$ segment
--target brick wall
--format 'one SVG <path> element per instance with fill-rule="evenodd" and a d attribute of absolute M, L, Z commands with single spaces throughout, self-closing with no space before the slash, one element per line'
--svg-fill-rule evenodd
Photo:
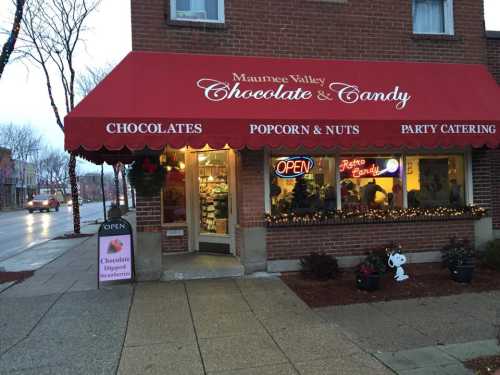
<path fill-rule="evenodd" d="M 454 16 L 455 36 L 413 36 L 412 29 L 412 0 L 349 0 L 343 3 L 320 1 L 288 0 L 225 0 L 225 11 L 226 23 L 222 27 L 212 27 L 206 24 L 196 26 L 193 22 L 188 26 L 172 25 L 169 21 L 169 0 L 131 0 L 132 10 L 133 50 L 168 51 L 196 53 L 346 59 L 436 61 L 486 64 L 486 39 L 484 33 L 483 0 L 454 0 Z"/>
<path fill-rule="evenodd" d="M 492 154 L 493 156 L 492 150 L 482 149 L 478 149 L 472 151 L 472 167 L 473 189 L 474 204 L 478 205 L 489 210 L 492 208 Z"/>
<path fill-rule="evenodd" d="M 161 202 L 159 194 L 152 197 L 145 197 L 138 194 L 136 196 L 136 212 L 137 232 L 157 232 L 161 230 Z"/>
<path fill-rule="evenodd" d="M 487 39 L 488 65 L 491 72 L 500 85 L 500 31 L 495 32 L 487 32 L 488 40 Z M 493 226 L 495 230 L 500 230 L 500 175 L 497 173 L 492 173 L 492 206 Z M 500 170 L 500 150 L 495 150 L 490 152 L 492 160 L 491 162 L 493 169 L 497 171 Z"/>
<path fill-rule="evenodd" d="M 264 200 L 264 150 L 252 151 L 244 149 L 245 150 L 238 151 L 237 174 L 238 204 L 238 223 L 240 227 L 263 227 L 263 216 L 265 211 Z"/>
<path fill-rule="evenodd" d="M 496 172 L 492 174 L 492 206 L 493 226 L 495 230 L 500 230 L 500 173 Z M 492 162 L 492 166 L 494 171 L 500 171 L 500 149 L 490 151 Z"/>
<path fill-rule="evenodd" d="M 487 40 L 488 65 L 491 72 L 494 76 L 500 85 L 500 30 L 495 32 L 487 32 L 488 39 Z"/>
<path fill-rule="evenodd" d="M 162 233 L 162 253 L 180 253 L 188 251 L 188 229 L 184 225 L 180 227 L 173 227 L 163 228 Z M 185 233 L 181 236 L 167 236 L 167 230 L 183 230 Z"/>
<path fill-rule="evenodd" d="M 267 232 L 267 242 L 268 260 L 297 259 L 314 251 L 324 251 L 335 256 L 362 255 L 387 245 L 394 241 L 401 243 L 405 252 L 438 251 L 449 241 L 452 236 L 474 240 L 474 225 L 472 220 L 458 220 L 453 221 L 386 224 L 314 226 L 277 228 L 269 228 Z"/>

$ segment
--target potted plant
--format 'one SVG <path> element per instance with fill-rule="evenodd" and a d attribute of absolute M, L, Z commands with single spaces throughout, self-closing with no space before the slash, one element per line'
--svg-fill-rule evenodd
<path fill-rule="evenodd" d="M 370 291 L 374 291 L 379 289 L 380 285 L 380 274 L 373 265 L 365 261 L 359 265 L 356 270 L 356 286 L 361 290 Z"/>
<path fill-rule="evenodd" d="M 450 242 L 442 250 L 442 254 L 443 264 L 449 269 L 452 280 L 462 283 L 469 283 L 472 281 L 475 265 L 474 250 L 467 239 L 459 240 L 455 237 L 450 239 Z"/>

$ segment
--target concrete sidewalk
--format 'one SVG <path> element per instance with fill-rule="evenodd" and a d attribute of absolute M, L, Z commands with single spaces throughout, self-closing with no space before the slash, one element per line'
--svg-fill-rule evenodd
<path fill-rule="evenodd" d="M 392 374 L 376 358 L 356 345 L 334 325 L 324 321 L 297 297 L 277 278 L 253 279 L 226 279 L 110 286 L 97 290 L 97 275 L 96 236 L 81 241 L 77 246 L 72 246 L 59 258 L 38 270 L 33 277 L 0 293 L 0 374 L 204 374 L 293 374 L 298 375 L 335 374 Z"/>
<path fill-rule="evenodd" d="M 392 373 L 372 356 L 353 343 L 334 325 L 325 322 L 290 291 L 278 278 L 262 279 L 233 279 L 137 284 L 135 291 L 124 348 L 118 374 L 123 375 L 150 374 L 178 374 L 273 375 L 368 374 L 379 375 Z"/>
<path fill-rule="evenodd" d="M 500 306 L 500 292 L 333 307 L 311 311 L 279 278 L 249 278 L 143 283 L 132 285 L 107 286 L 97 290 L 97 240 L 95 236 L 83 240 L 54 261 L 37 271 L 33 277 L 0 293 L 0 375 L 15 374 L 107 374 L 134 375 L 138 374 L 237 375 L 377 375 L 397 373 L 407 375 L 430 374 L 468 374 L 460 362 L 473 356 L 500 352 L 493 339 Z"/>
<path fill-rule="evenodd" d="M 500 354 L 500 348 L 496 341 L 500 319 L 500 291 L 466 294 L 442 297 L 423 298 L 366 304 L 358 304 L 343 306 L 334 306 L 315 310 L 324 320 L 337 324 L 342 330 L 347 335 L 362 348 L 371 353 L 399 374 L 409 375 L 426 374 L 452 374 L 457 375 L 470 373 L 460 364 L 465 360 L 480 356 Z"/>

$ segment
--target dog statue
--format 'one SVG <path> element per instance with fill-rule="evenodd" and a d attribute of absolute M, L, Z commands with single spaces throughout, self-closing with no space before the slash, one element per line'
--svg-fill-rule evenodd
<path fill-rule="evenodd" d="M 390 268 L 396 268 L 396 273 L 394 277 L 396 281 L 401 282 L 407 280 L 410 276 L 406 275 L 402 265 L 406 263 L 407 261 L 406 257 L 402 254 L 396 252 L 392 252 L 394 253 L 391 253 L 388 260 L 388 264 Z"/>

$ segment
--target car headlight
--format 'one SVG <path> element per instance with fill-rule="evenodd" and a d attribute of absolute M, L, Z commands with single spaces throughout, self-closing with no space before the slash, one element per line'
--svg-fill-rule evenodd
<path fill-rule="evenodd" d="M 29 203 L 28 201 L 28 206 L 33 206 L 33 202 L 31 200 Z"/>
<path fill-rule="evenodd" d="M 48 200 L 44 200 L 43 203 L 43 205 L 48 205 L 49 203 L 49 201 Z"/>

